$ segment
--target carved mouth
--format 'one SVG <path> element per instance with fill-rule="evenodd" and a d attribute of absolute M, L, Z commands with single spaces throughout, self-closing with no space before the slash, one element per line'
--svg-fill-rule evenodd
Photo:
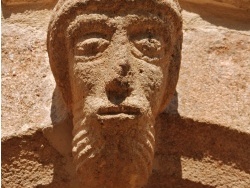
<path fill-rule="evenodd" d="M 120 106 L 116 107 L 108 107 L 100 108 L 97 113 L 99 116 L 100 117 L 111 118 L 121 118 L 125 117 L 134 118 L 136 116 L 140 115 L 141 113 L 140 109 L 138 108 L 127 106 Z"/>

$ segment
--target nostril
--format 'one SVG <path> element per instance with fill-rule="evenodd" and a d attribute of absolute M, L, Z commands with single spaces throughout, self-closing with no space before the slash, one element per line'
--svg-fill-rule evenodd
<path fill-rule="evenodd" d="M 115 79 L 106 85 L 106 89 L 105 87 L 107 97 L 110 102 L 116 105 L 118 105 L 120 104 L 131 94 L 132 90 L 127 81 L 122 81 L 118 79 Z"/>

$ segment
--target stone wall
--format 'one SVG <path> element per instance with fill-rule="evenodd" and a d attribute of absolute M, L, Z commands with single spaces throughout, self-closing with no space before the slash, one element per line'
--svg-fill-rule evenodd
<path fill-rule="evenodd" d="M 175 98 L 164 113 L 160 115 L 157 121 L 158 130 L 157 135 L 157 150 L 155 155 L 154 170 L 147 187 L 232 187 L 247 188 L 250 183 L 250 134 L 250 24 L 250 0 L 179 0 L 183 9 L 184 35 L 181 70 Z M 57 92 L 52 74 L 50 70 L 46 48 L 46 33 L 51 11 L 56 2 L 51 0 L 41 1 L 16 1 L 2 0 L 2 187 L 78 187 L 71 161 L 71 126 L 61 101 L 61 96 Z"/>

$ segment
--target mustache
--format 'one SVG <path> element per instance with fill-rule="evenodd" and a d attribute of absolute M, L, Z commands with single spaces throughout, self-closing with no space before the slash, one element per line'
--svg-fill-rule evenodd
<path fill-rule="evenodd" d="M 114 115 L 122 113 L 132 115 L 140 115 L 141 113 L 141 112 L 140 108 L 136 107 L 133 107 L 125 105 L 120 105 L 118 106 L 100 107 L 97 112 L 98 115 Z"/>
<path fill-rule="evenodd" d="M 154 131 L 154 121 L 149 121 L 139 128 L 135 126 L 139 123 L 136 122 L 132 131 L 127 133 L 119 132 L 113 137 L 106 137 L 102 131 L 102 126 L 96 126 L 99 122 L 92 119 L 84 118 L 81 119 L 77 118 L 77 122 L 74 121 L 73 137 L 72 146 L 72 153 L 74 162 L 76 166 L 76 171 L 79 173 L 86 173 L 80 169 L 84 169 L 93 168 L 89 166 L 96 163 L 98 160 L 102 160 L 102 154 L 109 150 L 112 154 L 113 150 L 111 149 L 118 148 L 118 156 L 123 156 L 126 160 L 130 159 L 131 161 L 126 164 L 126 166 L 131 166 L 132 169 L 139 174 L 142 174 L 143 177 L 147 179 L 151 173 L 153 157 L 154 157 L 155 134 Z M 113 148 L 110 149 L 111 144 Z M 117 175 L 118 172 L 113 174 Z"/>

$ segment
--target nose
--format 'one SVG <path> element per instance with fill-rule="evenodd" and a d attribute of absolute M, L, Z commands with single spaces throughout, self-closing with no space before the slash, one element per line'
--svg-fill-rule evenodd
<path fill-rule="evenodd" d="M 118 75 L 123 77 L 127 75 L 130 70 L 131 66 L 130 64 L 131 48 L 130 43 L 126 30 L 120 29 L 119 28 L 115 34 L 114 34 L 112 42 L 113 44 L 113 48 L 112 46 L 113 53 L 111 53 L 109 54 L 110 64 L 111 65 L 113 70 L 115 70 Z"/>
<path fill-rule="evenodd" d="M 126 58 L 122 58 L 124 59 L 122 60 L 118 63 L 118 69 L 119 67 L 118 74 L 119 75 L 123 77 L 127 76 L 128 73 L 130 69 L 131 68 L 129 63 L 127 59 Z"/>
<path fill-rule="evenodd" d="M 116 77 L 109 82 L 108 82 L 105 88 L 107 97 L 110 102 L 116 105 L 120 104 L 131 94 L 132 90 L 130 83 L 128 74 L 131 69 L 130 58 L 129 41 L 127 37 L 126 32 L 125 34 L 113 37 L 114 47 L 114 53 L 109 55 L 111 55 L 110 60 L 110 64 L 112 68 L 115 72 Z"/>
<path fill-rule="evenodd" d="M 132 90 L 128 81 L 124 79 L 124 80 L 120 78 L 116 78 L 114 79 L 108 83 L 105 88 L 107 97 L 110 102 L 116 105 L 118 105 L 120 104 L 131 94 Z"/>
<path fill-rule="evenodd" d="M 130 96 L 132 89 L 127 75 L 131 68 L 126 56 L 121 57 L 120 55 L 120 59 L 117 61 L 115 61 L 113 65 L 117 71 L 116 77 L 107 84 L 105 88 L 107 97 L 110 102 L 116 105 L 118 105 L 122 103 L 128 96 Z M 119 62 L 117 63 L 115 65 L 115 62 Z"/>

